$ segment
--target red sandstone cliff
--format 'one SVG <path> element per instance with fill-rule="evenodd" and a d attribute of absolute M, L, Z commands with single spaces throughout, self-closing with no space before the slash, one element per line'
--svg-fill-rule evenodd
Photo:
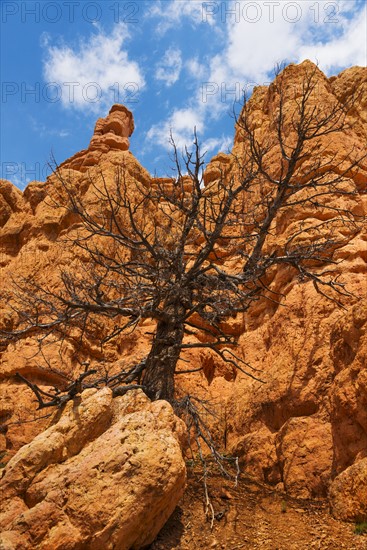
<path fill-rule="evenodd" d="M 335 512 L 342 518 L 364 517 L 367 513 L 367 382 L 365 370 L 367 354 L 367 313 L 366 294 L 367 232 L 357 232 L 337 251 L 336 259 L 343 260 L 336 268 L 352 294 L 344 301 L 344 310 L 317 293 L 312 282 L 301 283 L 288 269 L 279 269 L 269 284 L 283 295 L 280 305 L 263 299 L 245 316 L 228 321 L 246 360 L 261 371 L 262 384 L 234 372 L 226 364 L 220 364 L 207 352 L 188 353 L 187 357 L 194 366 L 203 366 L 204 373 L 189 375 L 181 382 L 179 392 L 187 389 L 220 401 L 221 427 L 225 429 L 227 449 L 240 457 L 241 466 L 250 474 L 273 485 L 282 485 L 289 494 L 299 497 L 324 497 L 330 492 Z M 73 262 L 73 251 L 62 244 L 63 238 L 72 237 L 76 221 L 60 208 L 55 208 L 60 188 L 56 177 L 51 175 L 45 183 L 31 182 L 22 194 L 10 182 L 0 181 L 0 275 L 6 287 L 13 274 L 27 277 L 36 273 L 40 284 L 44 281 L 57 285 L 58 269 Z M 3 350 L 0 367 L 1 385 L 1 420 L 9 427 L 0 434 L 0 451 L 5 452 L 5 460 L 43 428 L 42 422 L 22 423 L 34 406 L 32 393 L 13 378 L 18 370 L 33 381 L 46 386 L 56 384 L 62 376 L 59 369 L 80 370 L 80 357 L 76 359 L 71 343 L 65 346 L 62 362 L 51 345 L 41 357 L 36 341 L 29 337 Z M 89 147 L 63 163 L 60 168 L 79 194 L 90 205 L 95 200 L 90 184 L 103 176 L 106 182 L 113 179 L 115 167 L 124 163 L 128 179 L 152 186 L 152 179 L 128 149 L 128 138 L 133 130 L 132 114 L 123 106 L 114 106 L 107 117 L 98 121 Z M 350 128 L 326 143 L 322 153 L 331 175 L 347 149 L 363 154 L 367 145 L 367 69 L 353 67 L 330 79 L 318 71 L 317 103 L 326 107 L 334 102 L 344 103 L 354 96 L 355 104 L 349 115 Z M 256 88 L 248 105 L 257 132 L 271 135 L 270 116 L 278 104 L 273 85 Z M 359 169 L 349 174 L 345 184 L 350 193 L 334 207 L 348 209 L 361 216 L 367 215 L 367 165 L 365 161 Z M 108 349 L 104 360 L 112 365 L 125 357 L 139 360 L 144 354 L 149 323 Z M 241 132 L 238 128 L 232 155 L 220 154 L 211 161 L 206 170 L 205 182 L 214 181 L 223 172 L 228 179 L 237 172 L 234 159 L 244 154 Z M 292 225 L 302 220 L 316 224 L 313 212 L 295 208 L 291 216 L 278 215 L 274 229 L 274 241 L 285 239 Z M 298 87 L 311 62 L 285 69 L 284 77 L 289 91 Z M 1 328 L 12 328 L 16 320 L 10 306 L 1 314 Z M 100 360 L 97 347 L 91 341 L 84 350 L 85 358 Z M 356 498 L 354 487 L 356 476 L 363 489 Z M 277 152 L 274 148 L 271 170 L 277 171 Z M 236 257 L 229 257 L 223 261 L 236 265 Z M 349 500 L 341 501 L 340 494 L 350 495 Z"/>

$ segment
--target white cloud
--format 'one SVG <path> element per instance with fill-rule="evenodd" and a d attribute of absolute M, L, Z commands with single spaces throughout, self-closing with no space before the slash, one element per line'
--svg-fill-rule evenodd
<path fill-rule="evenodd" d="M 269 82 L 269 74 L 277 63 L 288 61 L 300 62 L 307 58 L 318 62 L 321 69 L 327 72 L 336 67 L 341 69 L 354 64 L 366 64 L 366 4 L 353 0 L 336 2 L 304 0 L 300 2 L 256 2 L 257 10 L 254 3 L 241 1 L 230 4 L 236 13 L 226 15 L 225 20 L 227 27 L 227 46 L 223 52 L 214 56 L 211 62 L 210 80 L 220 85 L 224 83 L 228 86 L 235 86 L 236 82 L 264 84 Z"/>
<path fill-rule="evenodd" d="M 203 152 L 209 152 L 207 153 L 213 152 L 217 153 L 217 152 L 221 151 L 226 153 L 231 147 L 233 143 L 233 138 L 228 136 L 223 136 L 220 138 L 210 138 L 204 141 L 201 148 Z M 207 157 L 206 160 L 210 160 Z"/>
<path fill-rule="evenodd" d="M 367 56 L 367 42 L 366 35 L 367 31 L 366 12 L 362 9 L 355 17 L 345 23 L 344 31 L 340 36 L 336 37 L 325 43 L 307 44 L 303 45 L 299 53 L 299 58 L 302 59 L 308 58 L 314 61 L 318 60 L 320 68 L 328 73 L 335 70 L 339 71 L 344 68 L 354 65 L 366 66 Z"/>
<path fill-rule="evenodd" d="M 163 57 L 157 65 L 155 75 L 156 80 L 163 80 L 168 88 L 175 83 L 179 78 L 182 66 L 181 51 L 176 48 L 170 47 L 165 53 Z"/>
<path fill-rule="evenodd" d="M 58 88 L 63 106 L 84 110 L 88 109 L 96 113 L 104 111 L 110 105 L 117 102 L 125 102 L 134 95 L 135 100 L 145 83 L 141 69 L 137 63 L 129 59 L 127 51 L 122 48 L 128 35 L 127 26 L 121 23 L 115 26 L 112 33 L 106 34 L 100 30 L 88 39 L 80 42 L 78 48 L 74 49 L 67 45 L 55 46 L 50 46 L 48 37 L 43 39 L 43 45 L 47 50 L 44 65 L 44 77 L 47 82 L 55 84 Z"/>
<path fill-rule="evenodd" d="M 207 75 L 208 70 L 206 66 L 202 63 L 200 63 L 197 57 L 189 59 L 185 62 L 185 67 L 188 72 L 190 76 L 196 80 L 204 80 L 206 75 Z"/>
<path fill-rule="evenodd" d="M 63 129 L 51 128 L 42 123 L 38 122 L 33 116 L 29 116 L 30 120 L 33 131 L 40 137 L 50 136 L 54 136 L 62 138 L 67 137 L 70 135 L 69 131 Z"/>
<path fill-rule="evenodd" d="M 193 141 L 193 132 L 195 127 L 198 134 L 202 132 L 204 127 L 203 120 L 203 114 L 193 108 L 183 108 L 174 110 L 172 114 L 162 123 L 157 124 L 151 127 L 146 136 L 147 142 L 153 141 L 157 143 L 167 150 L 171 150 L 170 139 L 170 134 L 172 131 L 172 135 L 178 149 L 184 149 L 185 145 L 189 146 Z"/>
<path fill-rule="evenodd" d="M 158 1 L 156 0 L 152 5 L 150 9 L 147 13 L 147 17 L 157 18 L 159 21 L 156 27 L 156 32 L 160 35 L 165 34 L 169 29 L 176 28 L 181 25 L 187 18 L 191 23 L 195 27 L 201 23 L 206 19 L 203 11 L 205 3 L 194 0 L 184 0 Z M 207 22 L 211 25 L 215 24 L 213 18 L 207 18 Z"/>
<path fill-rule="evenodd" d="M 194 57 L 185 61 L 184 66 L 196 89 L 185 108 L 176 108 L 166 119 L 149 130 L 147 137 L 169 150 L 169 130 L 173 131 L 180 146 L 191 143 L 193 126 L 197 125 L 198 133 L 205 137 L 208 119 L 218 119 L 228 115 L 235 100 L 241 101 L 244 89 L 250 93 L 254 85 L 269 84 L 272 79 L 275 66 L 283 62 L 301 62 L 307 58 L 319 63 L 320 68 L 328 74 L 332 71 L 356 64 L 364 65 L 366 53 L 366 5 L 359 0 L 342 0 L 338 2 L 306 0 L 301 2 L 263 1 L 250 2 L 239 0 L 233 2 L 211 3 L 219 9 L 212 19 L 216 25 L 221 21 L 226 36 L 210 59 Z M 174 1 L 167 6 L 172 9 L 163 15 L 161 3 L 154 12 L 161 16 L 166 24 L 178 19 L 178 3 Z M 228 142 L 208 137 L 204 145 L 210 151 L 226 148 Z M 192 6 L 191 19 L 196 22 L 197 9 Z M 179 2 L 185 7 L 188 2 Z"/>

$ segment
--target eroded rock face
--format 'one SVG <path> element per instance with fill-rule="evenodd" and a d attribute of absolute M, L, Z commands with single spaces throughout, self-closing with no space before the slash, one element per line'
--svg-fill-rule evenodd
<path fill-rule="evenodd" d="M 78 220 L 64 208 L 58 208 L 62 187 L 59 177 L 68 183 L 91 210 L 99 206 L 91 181 L 101 186 L 101 173 L 113 190 L 116 171 L 123 169 L 129 187 L 150 185 L 151 177 L 129 150 L 112 149 L 102 154 L 97 165 L 90 166 L 84 171 L 75 170 L 66 165 L 59 170 L 58 177 L 54 173 L 44 182 L 31 182 L 22 194 L 11 182 L 1 182 L 0 193 L 6 198 L 8 207 L 3 213 L 8 217 L 0 231 L 0 292 L 2 296 L 10 289 L 12 278 L 23 280 L 35 277 L 42 286 L 57 288 L 60 283 L 59 271 L 76 264 L 76 254 L 65 241 L 78 231 Z M 51 370 L 38 353 L 36 340 L 30 336 L 0 352 L 0 462 L 7 462 L 21 446 L 32 440 L 45 426 L 41 412 L 36 410 L 33 393 L 16 379 L 16 371 L 45 388 L 55 385 L 62 388 L 65 383 L 64 375 L 72 377 L 79 372 L 80 365 L 76 359 L 75 350 L 71 342 L 65 343 L 62 361 L 56 346 L 47 346 L 47 359 Z M 105 347 L 105 358 L 110 365 L 124 358 L 120 350 L 127 354 L 129 362 L 139 362 L 146 352 L 146 343 L 139 327 L 135 333 L 124 339 L 123 347 L 114 345 Z M 8 300 L 3 300 L 0 317 L 0 330 L 11 330 L 17 327 L 17 317 Z M 97 341 L 99 327 L 96 327 L 96 334 L 90 343 L 93 348 L 92 355 L 98 352 L 93 340 Z M 23 420 L 41 418 L 38 422 L 23 422 Z M 118 364 L 117 368 L 124 368 Z"/>
<path fill-rule="evenodd" d="M 0 227 L 3 227 L 9 219 L 13 213 L 20 210 L 24 207 L 22 193 L 13 185 L 9 182 L 5 180 L 0 180 Z"/>
<path fill-rule="evenodd" d="M 333 479 L 367 457 L 367 381 L 365 371 L 367 359 L 367 322 L 366 295 L 367 237 L 365 224 L 358 232 L 349 236 L 335 254 L 336 264 L 331 267 L 352 294 L 343 301 L 344 310 L 317 293 L 312 283 L 299 281 L 289 268 L 280 268 L 269 283 L 275 292 L 281 293 L 281 304 L 260 299 L 247 314 L 226 320 L 226 329 L 238 339 L 238 352 L 265 383 L 250 379 L 208 353 L 189 351 L 184 356 L 192 368 L 202 367 L 203 371 L 178 377 L 178 390 L 214 400 L 223 423 L 213 426 L 222 442 L 225 429 L 227 451 L 239 456 L 243 470 L 272 485 L 282 484 L 293 496 L 316 498 L 325 496 Z M 72 239 L 74 219 L 65 217 L 65 212 L 55 210 L 49 200 L 58 189 L 57 179 L 51 176 L 46 183 L 32 182 L 22 194 L 7 183 L 4 188 L 3 227 L 0 231 L 0 276 L 5 283 L 15 273 L 27 278 L 37 272 L 41 284 L 51 282 L 56 287 L 58 270 L 73 264 L 73 254 L 57 242 L 60 235 Z M 133 125 L 128 111 L 119 107 L 98 122 L 90 147 L 66 161 L 60 171 L 86 205 L 93 205 L 95 194 L 90 182 L 99 182 L 100 174 L 104 174 L 106 185 L 114 179 L 116 167 L 124 166 L 129 185 L 136 181 L 142 186 L 158 184 L 125 147 Z M 0 367 L 2 397 L 0 414 L 4 423 L 11 423 L 7 434 L 0 434 L 0 449 L 6 452 L 4 462 L 23 444 L 28 442 L 41 428 L 39 423 L 16 424 L 18 418 L 24 419 L 35 408 L 32 392 L 14 379 L 17 371 L 45 388 L 58 384 L 55 373 L 59 368 L 57 351 L 48 347 L 47 358 L 54 369 L 53 375 L 35 354 L 37 345 L 31 337 L 8 347 L 2 356 Z M 367 137 L 366 101 L 367 69 L 355 66 L 330 79 L 317 69 L 317 104 L 327 107 L 337 102 L 345 104 L 352 98 L 355 104 L 349 114 L 350 127 L 323 144 L 325 167 L 333 176 L 338 161 L 351 151 L 356 154 L 365 153 Z M 112 369 L 126 361 L 139 362 L 149 349 L 148 334 L 155 328 L 148 320 L 132 334 L 105 348 L 104 362 Z M 362 217 L 367 214 L 367 165 L 364 160 L 359 169 L 350 171 L 345 177 L 345 189 L 352 194 L 334 199 L 335 208 L 348 209 Z M 255 88 L 249 105 L 252 121 L 259 135 L 274 137 L 269 120 L 277 101 L 273 86 Z M 298 222 L 320 223 L 313 210 L 294 207 L 291 212 L 281 213 L 274 224 L 274 243 L 283 241 Z M 209 163 L 204 179 L 207 186 L 220 177 L 230 178 L 235 170 L 232 155 L 219 154 Z M 299 85 L 306 71 L 316 69 L 309 61 L 286 69 L 287 86 L 290 90 Z M 243 259 L 223 244 L 222 264 L 229 270 L 236 270 Z M 71 345 L 64 353 L 69 377 L 79 368 Z M 0 316 L 0 326 L 11 328 L 17 322 L 10 308 Z M 233 151 L 233 157 L 241 158 L 244 145 L 237 131 Z M 99 349 L 91 342 L 82 359 L 99 358 Z M 275 150 L 270 169 L 276 171 L 277 155 Z"/>
<path fill-rule="evenodd" d="M 103 155 L 111 151 L 127 151 L 129 148 L 129 138 L 132 134 L 134 130 L 134 122 L 132 113 L 123 105 L 119 104 L 115 104 L 111 108 L 107 117 L 98 119 L 95 126 L 93 135 L 90 142 L 88 149 L 80 151 L 75 155 L 61 164 L 62 167 L 84 172 L 90 167 L 98 164 Z"/>
<path fill-rule="evenodd" d="M 180 500 L 185 486 L 186 472 L 179 441 L 183 436 L 185 429 L 182 421 L 175 416 L 170 405 L 162 400 L 152 403 L 140 390 L 128 392 L 125 396 L 112 399 L 112 392 L 107 388 L 99 391 L 87 390 L 76 400 L 67 404 L 62 414 L 56 415 L 53 425 L 20 450 L 6 466 L 1 483 L 2 502 L 0 547 L 9 550 L 46 549 L 117 548 L 121 550 L 138 549 L 152 542 Z"/>
<path fill-rule="evenodd" d="M 335 253 L 335 272 L 351 294 L 342 300 L 344 309 L 317 293 L 311 282 L 301 282 L 293 277 L 290 269 L 279 269 L 269 281 L 271 289 L 282 294 L 281 306 L 262 299 L 244 316 L 239 345 L 243 358 L 257 370 L 252 372 L 265 383 L 254 381 L 239 373 L 234 384 L 214 374 L 210 391 L 213 398 L 221 400 L 228 449 L 238 455 L 243 469 L 257 478 L 273 485 L 282 484 L 288 493 L 298 497 L 315 498 L 326 496 L 331 481 L 346 468 L 356 465 L 367 456 L 367 386 L 365 368 L 367 357 L 367 313 L 365 300 L 367 293 L 367 242 L 366 225 L 362 223 L 358 232 L 349 234 L 344 244 Z M 331 105 L 344 104 L 348 110 L 348 129 L 324 140 L 323 157 L 326 169 L 332 178 L 343 164 L 346 152 L 355 151 L 360 158 L 366 153 L 367 129 L 365 111 L 367 84 L 367 68 L 355 67 L 342 72 L 339 76 L 329 79 L 307 60 L 299 66 L 291 65 L 285 70 L 286 92 L 289 96 L 301 89 L 302 78 L 310 71 L 314 71 L 317 79 L 314 101 L 327 112 Z M 266 135 L 271 143 L 274 136 L 269 116 L 277 109 L 277 96 L 273 85 L 256 88 L 249 102 L 250 119 L 259 141 Z M 356 170 L 350 170 L 344 180 L 345 189 L 350 195 L 336 197 L 333 206 L 348 210 L 362 217 L 367 215 L 367 172 L 365 158 Z M 321 223 L 320 214 L 296 207 L 279 215 L 274 226 L 274 246 L 283 241 L 301 219 L 310 224 Z M 209 183 L 224 175 L 227 179 L 236 171 L 230 156 L 218 155 L 208 166 L 205 181 Z M 234 158 L 242 158 L 245 148 L 240 129 L 237 129 L 233 151 Z M 269 155 L 269 171 L 276 173 L 279 156 L 274 146 Z M 289 112 L 287 96 L 283 107 L 287 124 Z"/>
<path fill-rule="evenodd" d="M 111 149 L 128 150 L 129 146 L 129 138 L 133 132 L 134 126 L 133 115 L 124 105 L 116 104 L 111 108 L 107 117 L 98 119 L 95 126 L 94 133 L 90 143 L 89 149 L 94 150 L 99 149 L 104 150 L 106 146 Z"/>
<path fill-rule="evenodd" d="M 330 486 L 329 496 L 332 513 L 336 518 L 348 521 L 363 522 L 367 521 L 367 458 L 364 458 L 351 466 L 338 475 Z"/>

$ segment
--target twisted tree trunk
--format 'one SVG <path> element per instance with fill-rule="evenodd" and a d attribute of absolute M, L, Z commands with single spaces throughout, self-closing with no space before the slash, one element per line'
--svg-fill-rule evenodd
<path fill-rule="evenodd" d="M 174 398 L 174 391 L 175 387 L 174 380 L 176 366 L 180 355 L 182 342 L 184 333 L 184 324 L 183 320 L 185 311 L 184 307 L 180 304 L 172 304 L 165 310 L 168 314 L 168 320 L 162 320 L 158 321 L 157 327 L 150 352 L 147 358 L 146 367 L 144 373 L 143 384 L 149 397 L 153 400 L 162 399 L 172 402 Z"/>

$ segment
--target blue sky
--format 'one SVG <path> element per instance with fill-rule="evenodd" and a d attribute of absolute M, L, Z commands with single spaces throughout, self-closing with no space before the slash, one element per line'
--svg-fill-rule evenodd
<path fill-rule="evenodd" d="M 184 0 L 114 1 L 8 1 L 2 0 L 1 7 L 1 177 L 11 180 L 21 188 L 34 179 L 44 180 L 49 170 L 47 165 L 52 151 L 59 163 L 89 145 L 96 118 L 106 115 L 113 102 L 121 102 L 133 111 L 136 128 L 129 148 L 152 174 L 165 175 L 170 173 L 169 142 L 170 128 L 179 147 L 192 142 L 192 129 L 196 127 L 208 159 L 220 150 L 229 150 L 233 137 L 233 102 L 241 99 L 243 88 L 250 92 L 253 86 L 271 82 L 276 63 L 299 62 L 307 58 L 318 62 L 321 69 L 331 76 L 352 65 L 366 65 L 367 51 L 366 0 L 302 0 L 208 1 Z"/>

